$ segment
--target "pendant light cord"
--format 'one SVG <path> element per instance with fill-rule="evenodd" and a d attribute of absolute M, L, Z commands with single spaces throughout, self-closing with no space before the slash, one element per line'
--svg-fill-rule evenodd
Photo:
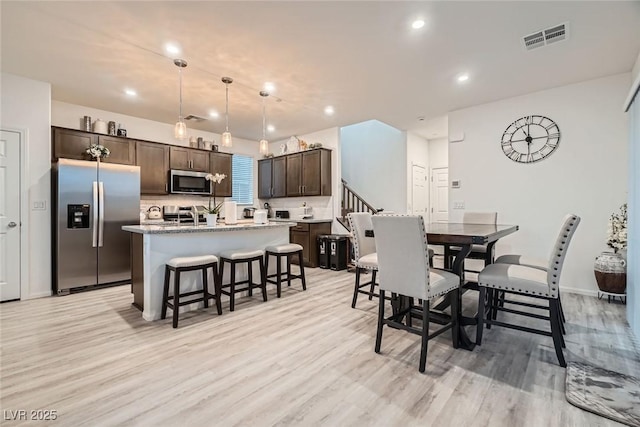
<path fill-rule="evenodd" d="M 228 90 L 228 83 L 225 83 L 226 89 L 226 107 L 225 111 L 226 127 L 226 132 L 228 132 L 228 107 L 229 103 Z"/>
<path fill-rule="evenodd" d="M 179 67 L 179 121 L 182 122 L 182 67 Z"/>
<path fill-rule="evenodd" d="M 263 139 L 266 139 L 266 97 L 263 97 Z"/>

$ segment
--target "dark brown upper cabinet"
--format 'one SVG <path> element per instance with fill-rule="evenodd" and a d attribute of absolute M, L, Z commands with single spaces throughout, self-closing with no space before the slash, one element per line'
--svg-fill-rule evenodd
<path fill-rule="evenodd" d="M 140 176 L 141 194 L 168 194 L 168 173 L 170 161 L 170 147 L 166 145 L 152 142 L 137 141 L 136 145 L 137 159 L 136 165 L 140 166 Z"/>
<path fill-rule="evenodd" d="M 91 158 L 85 151 L 93 144 L 98 144 L 98 135 L 91 133 L 62 128 L 53 127 L 53 151 L 52 160 L 55 161 L 59 158 L 64 158 L 80 160 L 88 160 Z"/>
<path fill-rule="evenodd" d="M 209 152 L 201 150 L 192 149 L 184 147 L 172 146 L 170 148 L 170 169 L 186 170 L 190 170 L 204 172 L 209 172 Z"/>
<path fill-rule="evenodd" d="M 286 197 L 287 171 L 287 157 L 285 156 L 278 157 L 260 160 L 258 163 L 258 198 Z"/>
<path fill-rule="evenodd" d="M 211 152 L 209 155 L 209 172 L 212 174 L 218 173 L 225 174 L 226 178 L 221 183 L 216 186 L 216 196 L 227 197 L 232 197 L 232 154 L 215 152 Z"/>
<path fill-rule="evenodd" d="M 110 156 L 101 159 L 101 160 L 108 163 L 114 163 L 130 165 L 136 165 L 136 156 L 135 141 L 130 139 L 119 137 L 98 135 L 98 143 L 102 145 L 110 150 Z"/>
<path fill-rule="evenodd" d="M 286 196 L 330 196 L 332 188 L 331 183 L 331 151 L 326 149 L 316 149 L 286 156 Z"/>
<path fill-rule="evenodd" d="M 59 158 L 64 158 L 82 160 L 90 160 L 91 158 L 85 151 L 93 144 L 98 144 L 102 145 L 110 150 L 110 155 L 101 159 L 104 162 L 131 165 L 135 165 L 135 141 L 130 139 L 67 129 L 63 128 L 53 127 L 53 153 L 52 160 L 55 161 Z"/>

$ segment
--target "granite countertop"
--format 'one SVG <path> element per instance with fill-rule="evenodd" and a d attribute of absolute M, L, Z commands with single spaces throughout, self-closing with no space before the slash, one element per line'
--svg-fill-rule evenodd
<path fill-rule="evenodd" d="M 171 234 L 213 232 L 225 232 L 247 230 L 255 230 L 285 227 L 292 227 L 296 225 L 296 222 L 289 221 L 279 222 L 270 222 L 266 224 L 240 223 L 233 225 L 228 225 L 221 223 L 213 227 L 209 227 L 204 224 L 199 226 L 189 225 L 176 225 L 172 223 L 147 224 L 137 225 L 126 225 L 121 227 L 125 231 L 141 234 Z"/>
<path fill-rule="evenodd" d="M 306 223 L 330 223 L 334 221 L 331 219 L 317 219 L 313 218 L 307 219 L 299 219 L 291 218 L 287 219 L 281 218 L 270 218 L 269 221 L 274 222 L 285 222 Z"/>

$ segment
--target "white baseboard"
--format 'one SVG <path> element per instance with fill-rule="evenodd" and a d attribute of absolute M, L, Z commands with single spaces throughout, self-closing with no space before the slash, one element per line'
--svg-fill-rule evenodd
<path fill-rule="evenodd" d="M 597 290 L 590 290 L 578 288 L 565 287 L 561 287 L 559 291 L 588 296 L 597 297 L 598 293 Z"/>

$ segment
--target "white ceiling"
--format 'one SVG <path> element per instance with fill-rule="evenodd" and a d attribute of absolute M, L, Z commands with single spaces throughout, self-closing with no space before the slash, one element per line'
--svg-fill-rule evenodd
<path fill-rule="evenodd" d="M 184 113 L 206 116 L 211 109 L 224 113 L 224 85 L 219 78 L 230 75 L 235 81 L 230 87 L 230 130 L 238 137 L 260 140 L 262 129 L 260 89 L 265 81 L 275 82 L 277 88 L 266 104 L 268 121 L 278 129 L 267 137 L 272 140 L 373 119 L 432 138 L 444 135 L 443 117 L 448 111 L 579 81 L 630 71 L 640 49 L 640 2 L 398 2 L 267 2 L 131 2 L 21 2 L 1 1 L 2 71 L 52 83 L 53 99 L 173 124 L 178 116 L 178 72 L 162 48 L 167 41 L 178 42 L 189 65 L 184 72 Z M 528 52 L 522 46 L 521 36 L 567 21 L 571 30 L 570 40 Z M 223 113 L 220 119 L 187 125 L 218 133 L 224 131 Z M 421 30 L 411 30 L 410 23 L 419 16 L 427 22 Z M 463 71 L 471 74 L 468 83 L 460 86 L 454 78 Z M 124 95 L 124 88 L 135 88 L 139 96 L 132 100 Z M 325 105 L 333 105 L 336 112 L 332 118 L 323 115 Z"/>

